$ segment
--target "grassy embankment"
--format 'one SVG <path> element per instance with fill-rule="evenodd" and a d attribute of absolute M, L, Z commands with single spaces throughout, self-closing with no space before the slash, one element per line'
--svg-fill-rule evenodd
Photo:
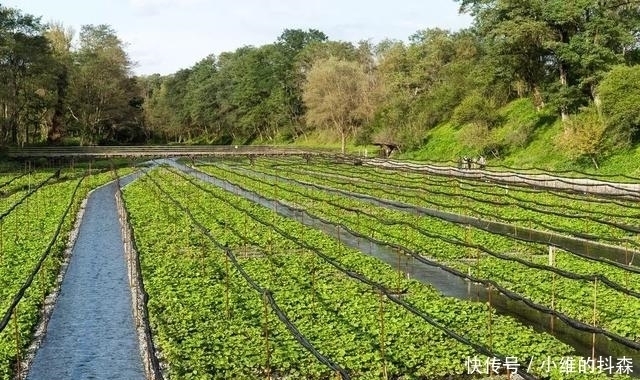
<path fill-rule="evenodd" d="M 499 140 L 503 139 L 508 141 L 510 135 L 512 140 L 518 140 L 518 133 L 526 134 L 527 129 L 531 132 L 528 139 L 522 139 L 523 143 L 515 145 L 509 145 L 499 157 L 488 157 L 490 164 L 526 168 L 536 167 L 551 170 L 577 170 L 590 173 L 607 174 L 624 174 L 640 178 L 640 145 L 624 151 L 615 152 L 599 159 L 600 167 L 597 171 L 591 161 L 587 159 L 581 160 L 571 160 L 557 144 L 558 137 L 562 132 L 562 124 L 559 118 L 549 116 L 541 112 L 537 112 L 529 100 L 519 100 L 513 102 L 501 109 L 501 124 L 490 132 Z M 459 135 L 463 133 L 461 128 L 457 128 L 450 123 L 444 123 L 429 131 L 425 137 L 426 143 L 418 150 L 404 153 L 396 157 L 405 159 L 433 161 L 456 160 L 462 155 L 477 156 L 478 152 L 471 148 L 463 146 Z"/>
<path fill-rule="evenodd" d="M 625 174 L 631 176 L 640 177 L 640 146 L 599 157 L 600 168 L 596 170 L 590 159 L 573 160 L 556 143 L 562 131 L 562 124 L 558 117 L 537 111 L 529 99 L 522 99 L 510 103 L 499 111 L 501 119 L 499 125 L 491 130 L 491 139 L 502 143 L 503 147 L 499 157 L 488 157 L 489 165 L 522 168 L 539 168 L 549 170 L 574 170 L 597 174 Z M 428 131 L 424 137 L 424 143 L 419 149 L 395 154 L 392 158 L 422 161 L 456 161 L 462 156 L 478 156 L 480 152 L 476 149 L 465 145 L 461 136 L 465 130 L 450 123 L 443 123 Z M 313 133 L 294 142 L 293 146 L 308 147 L 325 147 L 339 151 L 340 147 L 338 135 Z M 365 149 L 369 156 L 375 156 L 379 149 L 374 146 L 357 146 L 351 141 L 347 148 L 348 153 L 364 155 Z"/>

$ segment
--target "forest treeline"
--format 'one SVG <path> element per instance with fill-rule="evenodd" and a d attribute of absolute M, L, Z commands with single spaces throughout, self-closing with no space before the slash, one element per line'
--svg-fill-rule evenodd
<path fill-rule="evenodd" d="M 208 56 L 190 67 L 169 75 L 133 76 L 131 61 L 115 31 L 107 25 L 84 26 L 77 35 L 60 24 L 44 25 L 38 18 L 3 6 L 0 14 L 1 138 L 3 143 L 30 144 L 41 142 L 95 144 L 161 142 L 220 143 L 287 142 L 318 133 L 328 133 L 345 143 L 394 142 L 409 150 L 422 144 L 427 131 L 446 121 L 456 126 L 461 142 L 477 151 L 498 156 L 509 147 L 527 144 L 539 124 L 535 119 L 502 133 L 493 133 L 501 123 L 500 108 L 516 99 L 527 98 L 534 104 L 539 119 L 557 118 L 564 125 L 558 143 L 570 156 L 596 159 L 610 152 L 640 142 L 640 0 L 458 0 L 461 11 L 473 15 L 474 23 L 469 29 L 450 31 L 436 28 L 418 31 L 406 42 L 387 40 L 374 44 L 369 41 L 354 43 L 332 40 L 320 30 L 287 29 L 270 45 L 242 47 L 232 52 Z"/>

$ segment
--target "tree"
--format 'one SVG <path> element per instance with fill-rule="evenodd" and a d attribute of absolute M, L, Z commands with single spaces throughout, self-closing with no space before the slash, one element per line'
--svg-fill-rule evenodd
<path fill-rule="evenodd" d="M 42 26 L 39 19 L 33 16 L 23 14 L 17 10 L 0 6 L 0 80 L 4 85 L 0 90 L 0 103 L 3 109 L 2 122 L 0 126 L 0 140 L 7 141 L 17 144 L 21 133 L 23 142 L 29 143 L 31 136 L 40 123 L 43 115 L 39 109 L 48 102 L 48 76 L 47 69 L 51 61 L 50 49 L 47 41 L 42 34 Z"/>
<path fill-rule="evenodd" d="M 637 36 L 640 31 L 640 9 L 632 2 L 589 0 L 462 0 L 461 10 L 470 12 L 475 18 L 476 29 L 487 45 L 487 51 L 494 59 L 496 67 L 504 67 L 505 78 L 515 84 L 519 82 L 525 84 L 519 88 L 533 94 L 537 103 L 542 104 L 545 100 L 558 111 L 564 120 L 594 98 L 597 85 L 603 74 L 616 64 L 623 62 L 626 56 L 635 56 L 639 48 Z"/>
<path fill-rule="evenodd" d="M 561 149 L 572 159 L 579 159 L 583 157 L 589 158 L 597 170 L 599 167 L 599 158 L 613 147 L 611 139 L 607 135 L 607 128 L 605 123 L 601 116 L 594 107 L 589 107 L 579 114 L 571 117 L 565 122 L 564 128 L 562 133 L 559 137 L 557 145 Z"/>
<path fill-rule="evenodd" d="M 72 40 L 75 34 L 72 28 L 66 28 L 59 22 L 48 25 L 44 35 L 48 41 L 52 51 L 53 59 L 51 70 L 55 84 L 55 91 L 56 99 L 53 108 L 53 112 L 48 123 L 47 141 L 50 143 L 56 143 L 60 140 L 64 133 L 65 128 L 68 103 L 67 97 L 69 86 L 69 77 L 74 68 L 71 47 Z"/>
<path fill-rule="evenodd" d="M 110 26 L 106 25 L 86 25 L 81 27 L 80 38 L 80 47 L 75 56 L 77 68 L 72 79 L 73 106 L 69 108 L 72 115 L 76 120 L 80 135 L 83 141 L 94 144 L 106 141 L 113 141 L 116 131 L 134 110 L 130 102 L 137 94 L 131 86 L 130 77 L 131 62 L 124 49 L 124 45 Z"/>
<path fill-rule="evenodd" d="M 499 92 L 491 88 L 492 81 L 487 78 L 485 67 L 480 60 L 481 50 L 477 37 L 468 31 L 454 33 L 440 29 L 431 29 L 418 32 L 412 36 L 410 44 L 406 45 L 400 42 L 385 41 L 375 49 L 377 65 L 376 69 L 380 82 L 379 87 L 383 100 L 377 109 L 374 121 L 376 132 L 373 136 L 387 136 L 408 149 L 414 148 L 421 144 L 426 133 L 429 129 L 451 117 L 453 111 L 466 95 L 471 92 L 478 92 L 485 96 L 494 96 Z"/>
<path fill-rule="evenodd" d="M 608 128 L 614 133 L 618 135 L 620 139 L 629 143 L 634 143 L 640 141 L 640 102 L 640 65 L 630 66 L 621 65 L 615 67 L 608 73 L 604 77 L 597 90 L 599 96 L 602 113 Z"/>
<path fill-rule="evenodd" d="M 342 153 L 345 153 L 347 136 L 353 133 L 365 121 L 371 117 L 371 81 L 358 62 L 342 60 L 332 57 L 331 58 L 318 60 L 312 67 L 307 76 L 307 81 L 304 86 L 303 98 L 308 110 L 307 121 L 311 124 L 321 128 L 332 128 L 340 134 L 341 140 Z"/>
<path fill-rule="evenodd" d="M 281 85 L 281 91 L 279 95 L 282 99 L 281 107 L 284 107 L 285 116 L 295 134 L 299 131 L 305 133 L 301 127 L 306 112 L 302 98 L 302 85 L 304 82 L 304 73 L 299 68 L 298 64 L 301 58 L 301 54 L 306 51 L 307 47 L 311 45 L 326 42 L 329 38 L 322 32 L 315 29 L 310 29 L 306 31 L 299 29 L 285 29 L 281 35 L 279 36 L 275 45 L 279 55 L 275 63 L 277 66 L 275 71 Z M 272 102 L 276 102 L 277 97 L 275 93 Z"/>

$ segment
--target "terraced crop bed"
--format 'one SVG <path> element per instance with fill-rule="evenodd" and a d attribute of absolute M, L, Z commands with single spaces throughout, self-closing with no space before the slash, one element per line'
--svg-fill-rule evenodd
<path fill-rule="evenodd" d="M 160 161 L 122 191 L 140 263 L 154 347 L 165 379 L 514 379 L 596 379 L 637 377 L 640 354 L 640 276 L 639 257 L 640 204 L 627 199 L 597 197 L 351 165 L 316 157 L 309 159 L 287 157 L 190 162 Z M 0 312 L 0 379 L 13 379 L 30 343 L 46 297 L 55 287 L 69 233 L 81 203 L 91 189 L 113 180 L 114 173 L 64 169 L 60 172 L 0 173 Z M 580 250 L 564 250 L 542 239 L 547 233 L 581 242 Z M 603 245 L 613 249 L 606 256 L 592 250 Z M 498 222 L 506 232 L 485 227 Z M 616 260 L 602 257 L 623 254 Z M 119 170 L 122 176 L 134 169 Z"/>
<path fill-rule="evenodd" d="M 587 229 L 598 225 L 603 236 L 620 229 L 612 224 L 634 225 L 633 203 L 521 189 L 511 190 L 513 196 L 506 202 L 490 184 L 478 183 L 481 195 L 472 183 L 451 185 L 447 179 L 408 174 L 323 162 L 260 159 L 256 162 L 224 161 L 197 164 L 194 171 L 178 164 L 153 170 L 123 191 L 141 257 L 143 279 L 147 285 L 151 323 L 167 378 L 301 378 L 415 379 L 478 378 L 483 370 L 472 375 L 474 362 L 502 362 L 496 372 L 505 377 L 512 373 L 504 363 L 518 360 L 519 373 L 527 378 L 586 379 L 628 376 L 619 368 L 599 374 L 598 364 L 578 372 L 577 364 L 591 358 L 553 336 L 553 326 L 533 326 L 523 318 L 509 315 L 489 298 L 482 302 L 445 296 L 427 281 L 411 279 L 409 265 L 435 265 L 487 285 L 489 293 L 509 294 L 536 310 L 569 322 L 575 330 L 594 338 L 595 361 L 604 343 L 621 350 L 611 361 L 638 355 L 640 326 L 635 315 L 640 308 L 640 277 L 632 265 L 617 265 L 555 249 L 551 263 L 546 244 L 523 241 L 435 218 L 371 203 L 338 191 L 347 191 L 419 206 L 417 180 L 430 195 L 440 192 L 441 209 L 456 213 L 460 198 L 498 220 L 528 208 L 536 209 L 527 217 L 537 220 L 544 214 L 547 218 L 529 228 Z M 405 263 L 403 271 L 365 253 L 360 245 L 390 246 Z M 567 195 L 580 218 L 563 215 L 560 211 Z M 615 237 L 632 245 L 636 237 L 624 232 Z M 544 368 L 545 359 L 557 362 L 556 368 Z M 575 372 L 559 363 L 576 362 Z M 444 193 L 447 188 L 458 196 L 451 199 Z M 490 208 L 481 196 L 492 202 Z"/>
<path fill-rule="evenodd" d="M 60 270 L 64 252 L 76 215 L 83 200 L 91 190 L 112 180 L 113 173 L 106 171 L 95 171 L 73 170 L 66 168 L 57 173 L 53 171 L 37 171 L 30 173 L 4 173 L 0 178 L 0 268 L 0 379 L 8 379 L 20 369 L 16 361 L 24 359 L 46 297 L 53 289 Z M 120 171 L 125 174 L 132 169 Z"/>

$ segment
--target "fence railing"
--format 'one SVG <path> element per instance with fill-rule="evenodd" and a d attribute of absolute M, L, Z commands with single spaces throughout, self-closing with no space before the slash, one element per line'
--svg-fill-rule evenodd
<path fill-rule="evenodd" d="M 9 157 L 18 158 L 29 158 L 76 157 L 156 157 L 221 156 L 246 155 L 288 155 L 321 154 L 332 153 L 332 151 L 323 149 L 301 148 L 282 146 L 271 146 L 211 145 L 196 145 L 192 146 L 180 145 L 151 145 L 149 146 L 77 146 L 57 147 L 53 146 L 47 147 L 9 147 L 4 149 L 4 153 Z"/>

